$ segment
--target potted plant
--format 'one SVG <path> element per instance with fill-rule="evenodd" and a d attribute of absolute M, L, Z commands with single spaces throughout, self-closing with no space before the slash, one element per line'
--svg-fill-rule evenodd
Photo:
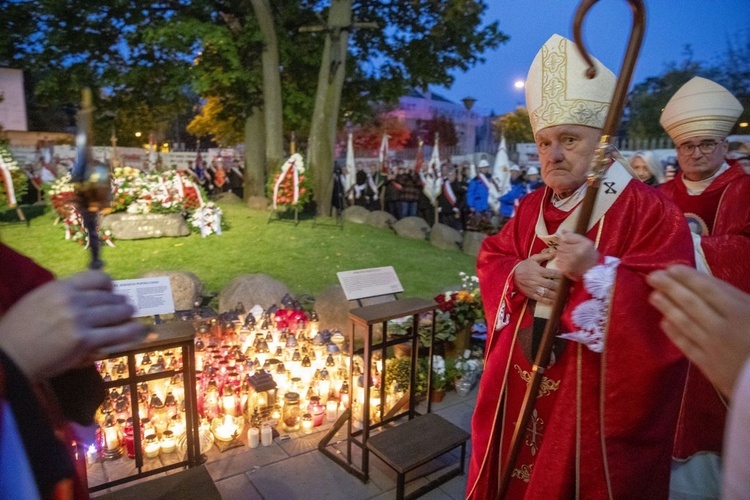
<path fill-rule="evenodd" d="M 445 315 L 449 330 L 454 337 L 453 344 L 446 354 L 461 354 L 470 346 L 471 332 L 473 325 L 484 321 L 484 314 L 480 291 L 477 277 L 462 272 L 459 273 L 462 282 L 460 290 L 452 291 L 437 295 L 434 299 L 438 304 L 440 312 Z"/>
<path fill-rule="evenodd" d="M 445 358 L 439 355 L 433 355 L 432 359 L 431 400 L 434 402 L 439 402 L 443 400 L 446 391 L 452 387 L 452 382 L 456 375 L 455 368 L 455 359 L 451 358 Z M 427 358 L 422 358 L 419 363 L 423 366 L 423 370 L 426 374 L 427 368 Z"/>
<path fill-rule="evenodd" d="M 386 373 L 387 393 L 394 394 L 400 392 L 409 390 L 411 366 L 410 368 L 411 358 L 409 357 L 394 357 L 396 358 L 391 358 L 386 361 Z"/>

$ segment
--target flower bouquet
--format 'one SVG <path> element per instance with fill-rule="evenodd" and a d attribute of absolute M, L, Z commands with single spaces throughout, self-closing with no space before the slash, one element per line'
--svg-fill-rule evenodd
<path fill-rule="evenodd" d="M 479 286 L 477 277 L 468 275 L 463 272 L 459 272 L 462 282 L 460 291 L 451 291 L 437 295 L 434 299 L 438 304 L 440 311 L 448 313 L 450 319 L 457 330 L 475 323 L 484 319 L 484 315 Z"/>

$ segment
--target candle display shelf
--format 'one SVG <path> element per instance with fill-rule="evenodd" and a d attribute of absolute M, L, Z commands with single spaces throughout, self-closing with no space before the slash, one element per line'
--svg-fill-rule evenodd
<path fill-rule="evenodd" d="M 95 419 L 98 425 L 96 442 L 89 445 L 87 452 L 87 477 L 90 491 L 95 492 L 141 478 L 176 468 L 194 467 L 201 463 L 201 458 L 195 372 L 194 328 L 188 323 L 175 322 L 153 326 L 156 339 L 106 350 L 106 358 L 99 360 L 96 364 L 104 381 L 108 396 L 98 410 Z"/>

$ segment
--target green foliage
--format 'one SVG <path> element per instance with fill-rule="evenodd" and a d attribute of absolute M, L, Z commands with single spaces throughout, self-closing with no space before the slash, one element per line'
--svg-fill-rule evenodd
<path fill-rule="evenodd" d="M 632 138 L 644 138 L 667 137 L 666 133 L 659 123 L 661 112 L 669 100 L 681 86 L 698 74 L 701 68 L 699 64 L 688 60 L 679 67 L 672 66 L 661 76 L 648 78 L 642 83 L 635 85 L 629 96 L 627 116 L 627 137 Z"/>
<path fill-rule="evenodd" d="M 508 113 L 497 118 L 493 123 L 495 135 L 499 137 L 504 135 L 509 144 L 527 143 L 534 142 L 534 137 L 529 118 L 528 111 L 523 107 L 518 107 L 514 112 Z"/>
<path fill-rule="evenodd" d="M 408 390 L 410 384 L 411 358 L 407 356 L 408 357 L 400 357 L 390 358 L 386 360 L 386 378 L 389 392 L 394 393 Z"/>
<path fill-rule="evenodd" d="M 286 284 L 294 294 L 316 294 L 338 283 L 336 272 L 393 265 L 408 296 L 430 298 L 448 283 L 454 282 L 458 271 L 474 265 L 475 259 L 467 255 L 437 249 L 425 241 L 409 240 L 396 236 L 392 232 L 363 225 L 346 224 L 342 230 L 319 225 L 313 226 L 311 221 L 301 221 L 298 226 L 281 222 L 267 223 L 268 213 L 248 209 L 240 204 L 222 204 L 223 217 L 232 227 L 222 235 L 204 238 L 194 235 L 183 238 L 167 238 L 140 240 L 118 240 L 115 248 L 104 247 L 102 254 L 106 271 L 116 279 L 136 278 L 149 271 L 170 270 L 183 270 L 195 273 L 203 283 L 207 292 L 219 292 L 235 277 L 242 274 L 264 273 Z M 29 228 L 19 224 L 2 227 L 1 240 L 62 277 L 84 270 L 90 255 L 76 246 L 64 244 L 64 234 L 61 225 L 53 225 L 55 213 L 31 219 Z"/>
<path fill-rule="evenodd" d="M 715 62 L 706 64 L 692 60 L 692 53 L 689 46 L 685 49 L 685 60 L 680 63 L 669 63 L 661 75 L 651 77 L 634 86 L 630 94 L 626 117 L 627 136 L 631 138 L 643 138 L 664 137 L 668 136 L 659 123 L 661 112 L 669 100 L 680 87 L 695 76 L 705 77 L 726 87 L 743 104 L 744 110 L 731 133 L 741 133 L 738 123 L 750 121 L 750 34 L 745 34 L 743 39 L 737 39 L 735 44 L 731 40 L 727 42 L 727 51 Z"/>

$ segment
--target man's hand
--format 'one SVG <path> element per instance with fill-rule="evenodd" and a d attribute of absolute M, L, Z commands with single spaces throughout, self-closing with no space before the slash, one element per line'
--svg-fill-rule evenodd
<path fill-rule="evenodd" d="M 585 236 L 570 232 L 563 232 L 559 237 L 559 242 L 556 252 L 558 269 L 571 280 L 580 281 L 585 273 L 599 262 L 599 255 L 592 241 Z"/>
<path fill-rule="evenodd" d="M 514 275 L 514 281 L 516 285 L 524 295 L 533 300 L 547 304 L 552 304 L 556 298 L 559 286 L 559 279 L 563 276 L 559 270 L 545 268 L 541 264 L 553 258 L 555 253 L 546 251 L 539 254 L 534 255 L 523 261 L 517 266 Z"/>
<path fill-rule="evenodd" d="M 16 303 L 0 320 L 0 347 L 29 378 L 49 378 L 89 361 L 100 348 L 143 339 L 147 332 L 146 327 L 132 318 L 134 308 L 127 303 L 125 297 L 112 293 L 112 281 L 107 275 L 99 271 L 86 271 L 67 279 L 50 282 L 32 291 Z"/>
<path fill-rule="evenodd" d="M 650 274 L 646 281 L 655 289 L 649 299 L 650 303 L 664 315 L 660 325 L 665 333 L 723 394 L 730 397 L 737 378 L 750 353 L 750 296 L 724 282 L 685 266 L 677 265 Z"/>

